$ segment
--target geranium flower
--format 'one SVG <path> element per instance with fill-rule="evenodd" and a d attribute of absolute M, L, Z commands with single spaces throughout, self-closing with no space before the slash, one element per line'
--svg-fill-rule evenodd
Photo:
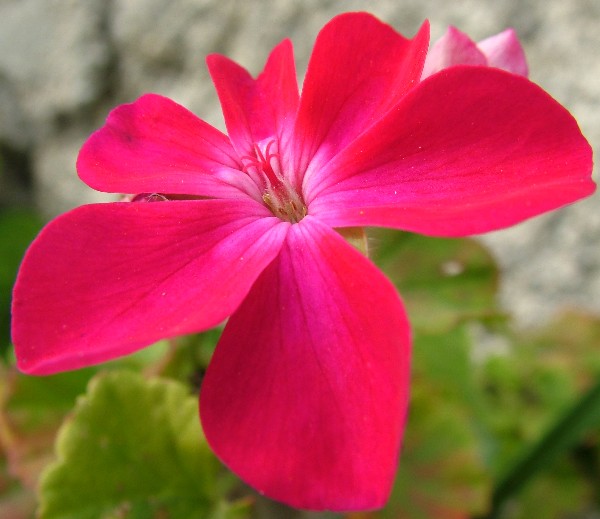
<path fill-rule="evenodd" d="M 94 189 L 116 193 L 137 193 L 133 201 L 85 205 L 57 218 L 43 230 L 26 255 L 15 287 L 13 333 L 19 369 L 30 374 L 47 374 L 103 362 L 135 351 L 159 339 L 206 330 L 228 319 L 201 388 L 200 415 L 207 438 L 219 458 L 244 480 L 268 496 L 299 508 L 345 510 L 382 507 L 390 492 L 407 411 L 411 338 L 405 310 L 393 286 L 364 255 L 350 245 L 336 229 L 380 225 L 438 236 L 463 236 L 503 228 L 593 193 L 591 150 L 571 115 L 539 87 L 520 76 L 487 67 L 451 67 L 420 82 L 428 44 L 427 23 L 411 41 L 365 12 L 334 17 L 319 33 L 299 97 L 291 43 L 286 40 L 275 48 L 257 79 L 224 56 L 211 55 L 207 62 L 223 108 L 228 137 L 169 99 L 151 94 L 115 109 L 82 148 L 76 165 L 81 179 Z"/>
<path fill-rule="evenodd" d="M 476 43 L 468 36 L 451 25 L 442 37 L 433 44 L 427 56 L 422 75 L 423 79 L 449 66 L 466 65 L 491 66 L 524 76 L 528 76 L 528 68 L 525 54 L 514 29 L 510 28 Z"/>

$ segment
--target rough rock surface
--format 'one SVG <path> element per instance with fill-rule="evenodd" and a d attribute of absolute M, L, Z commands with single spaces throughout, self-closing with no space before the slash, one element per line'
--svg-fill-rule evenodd
<path fill-rule="evenodd" d="M 444 0 L 309 0 L 294 2 L 287 0 L 45 0 L 0 0 L 0 149 L 5 163 L 0 188 L 0 202 L 19 196 L 20 177 L 33 176 L 36 202 L 48 217 L 80 204 L 109 198 L 80 184 L 74 166 L 78 147 L 116 104 L 133 100 L 148 90 L 164 94 L 182 103 L 213 124 L 222 127 L 218 103 L 204 65 L 205 54 L 223 52 L 257 73 L 270 49 L 284 37 L 293 38 L 299 73 L 303 74 L 313 41 L 320 27 L 334 15 L 343 11 L 368 9 L 407 35 L 413 35 L 426 17 L 431 21 L 433 38 L 439 37 L 450 23 L 478 40 L 513 25 L 522 39 L 530 62 L 531 77 L 573 112 L 597 153 L 600 145 L 600 62 L 596 56 L 600 45 L 600 3 L 596 0 L 569 2 L 562 0 L 465 0 L 457 3 Z M 503 301 L 526 325 L 550 318 L 557 308 L 577 304 L 600 312 L 600 204 L 598 195 L 585 202 L 509 230 L 488 235 L 483 240 L 493 249 L 506 272 L 502 288 Z"/>

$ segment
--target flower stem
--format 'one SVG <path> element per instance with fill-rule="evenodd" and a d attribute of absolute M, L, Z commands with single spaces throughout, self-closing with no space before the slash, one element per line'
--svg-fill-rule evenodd
<path fill-rule="evenodd" d="M 600 424 L 600 379 L 595 385 L 576 402 L 523 456 L 497 485 L 493 493 L 491 512 L 483 519 L 497 519 L 500 515 L 505 504 L 514 496 L 535 476 L 543 470 L 557 458 L 575 445 L 589 429 Z"/>

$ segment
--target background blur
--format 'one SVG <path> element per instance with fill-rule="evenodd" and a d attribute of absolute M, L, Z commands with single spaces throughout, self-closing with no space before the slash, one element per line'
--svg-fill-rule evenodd
<path fill-rule="evenodd" d="M 222 127 L 220 109 L 203 58 L 213 52 L 224 53 L 258 74 L 271 47 L 288 36 L 294 41 L 299 74 L 303 74 L 316 33 L 334 14 L 351 10 L 369 10 L 411 37 L 426 17 L 431 21 L 433 41 L 452 23 L 477 41 L 510 26 L 515 28 L 524 45 L 530 66 L 530 76 L 573 113 L 598 155 L 600 137 L 600 3 L 596 0 L 462 0 L 456 3 L 445 0 L 268 0 L 0 0 L 0 149 L 3 165 L 0 186 L 0 200 L 2 204 L 34 202 L 47 218 L 74 206 L 103 198 L 77 180 L 74 165 L 78 149 L 89 133 L 102 124 L 112 106 L 133 100 L 147 91 L 168 95 L 213 124 Z M 600 311 L 600 198 L 596 197 L 559 213 L 486 238 L 508 274 L 504 279 L 501 296 L 523 323 L 529 324 L 548 318 L 556 307 L 575 304 Z"/>
<path fill-rule="evenodd" d="M 407 36 L 414 35 L 426 17 L 431 23 L 433 42 L 452 24 L 477 41 L 514 26 L 527 53 L 531 78 L 571 111 L 598 155 L 600 147 L 600 0 L 369 0 L 0 0 L 0 305 L 7 310 L 14 271 L 24 248 L 41 224 L 28 210 L 34 209 L 43 221 L 82 203 L 115 199 L 110 195 L 97 193 L 78 181 L 75 169 L 76 153 L 89 134 L 101 125 L 111 109 L 151 91 L 169 96 L 215 126 L 223 128 L 219 104 L 203 60 L 208 53 L 224 53 L 257 74 L 272 47 L 288 36 L 294 43 L 298 73 L 303 76 L 316 33 L 333 15 L 350 10 L 369 10 Z M 481 237 L 501 269 L 499 296 L 503 310 L 511 314 L 520 326 L 545 331 L 508 341 L 525 352 L 501 366 L 483 367 L 477 398 L 485 399 L 481 409 L 463 409 L 465 388 L 456 388 L 456 403 L 446 397 L 456 380 L 467 379 L 471 360 L 467 354 L 473 337 L 492 350 L 506 349 L 506 336 L 498 344 L 493 334 L 470 326 L 467 340 L 455 324 L 464 320 L 457 307 L 488 318 L 496 292 L 496 264 L 470 242 L 442 243 L 405 237 L 393 244 L 395 260 L 379 258 L 386 273 L 396 282 L 407 302 L 423 358 L 416 358 L 415 397 L 412 414 L 414 427 L 407 446 L 429 437 L 428 454 L 447 428 L 457 427 L 468 411 L 497 435 L 508 453 L 516 452 L 520 441 L 530 444 L 596 378 L 600 331 L 600 194 L 588 200 L 516 227 Z M 28 466 L 23 474 L 14 476 L 23 458 L 7 431 L 26 429 L 22 416 L 30 416 L 31 402 L 54 389 L 15 378 L 14 369 L 0 366 L 0 447 L 5 447 L 7 461 L 0 455 L 0 470 L 8 463 L 10 478 L 0 473 L 0 494 L 39 469 Z M 471 500 L 446 485 L 447 480 L 459 481 L 453 472 L 440 476 L 453 508 L 462 499 L 466 511 L 484 510 L 490 484 L 480 477 L 496 467 L 501 475 L 502 462 L 464 461 L 462 448 L 475 452 L 475 437 L 465 433 L 464 440 L 454 442 L 460 455 L 451 459 L 444 448 L 430 459 L 448 461 L 452 467 L 472 467 L 481 492 Z M 48 455 L 57 426 L 91 376 L 88 372 L 65 396 L 51 422 L 44 423 L 44 456 Z M 457 260 L 466 267 L 440 300 L 439 267 Z M 571 494 L 600 503 L 600 462 L 596 461 L 596 472 Z M 571 489 L 556 477 L 548 487 L 539 486 L 530 502 L 538 504 L 556 488 Z M 19 517 L 0 502 L 0 518 L 29 517 L 33 506 L 29 495 Z M 466 356 L 439 357 L 440 334 Z M 405 477 L 410 482 L 424 464 L 408 454 Z M 3 309 L 1 350 L 9 357 L 7 316 Z M 444 324 L 430 326 L 431 305 L 439 303 Z M 523 505 L 517 518 L 554 517 L 551 511 L 541 515 Z M 392 515 L 388 517 L 466 518 L 463 514 Z M 174 373 L 172 357 L 165 373 L 173 379 L 187 380 L 191 374 Z M 550 344 L 550 355 L 536 368 L 538 348 Z M 583 452 L 600 457 L 600 434 L 595 433 L 591 450 Z M 441 394 L 447 406 L 446 415 L 435 415 Z M 471 293 L 485 294 L 477 301 L 466 300 L 464 286 Z M 558 313 L 576 307 L 579 313 L 557 319 Z M 402 270 L 407 263 L 425 266 L 418 272 Z M 144 359 L 138 370 L 145 370 L 155 359 Z M 290 513 L 267 508 L 263 515 Z M 435 416 L 432 422 L 418 422 L 424 416 Z M 599 518 L 595 507 L 586 517 Z M 547 410 L 534 416 L 538 404 Z M 475 488 L 467 477 L 464 488 Z M 419 287 L 429 292 L 424 300 Z M 444 495 L 434 487 L 431 495 Z M 596 498 L 589 498 L 594 484 Z"/>

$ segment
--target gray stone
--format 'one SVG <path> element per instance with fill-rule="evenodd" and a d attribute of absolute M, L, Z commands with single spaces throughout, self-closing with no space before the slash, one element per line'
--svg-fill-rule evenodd
<path fill-rule="evenodd" d="M 106 77 L 103 73 L 108 59 L 108 51 L 102 33 L 104 2 L 69 0 L 5 0 L 0 3 L 0 72 L 11 80 L 18 95 L 18 100 L 27 116 L 36 123 L 32 127 L 33 133 L 47 129 L 46 124 L 58 115 L 67 114 L 95 101 L 105 88 Z"/>
<path fill-rule="evenodd" d="M 595 196 L 565 209 L 529 221 L 509 229 L 482 236 L 481 240 L 492 250 L 503 270 L 503 281 L 501 285 L 501 302 L 516 317 L 518 322 L 525 326 L 537 326 L 549 321 L 559 312 L 575 308 L 600 313 L 600 209 L 599 196 Z"/>
<path fill-rule="evenodd" d="M 0 141 L 31 151 L 39 204 L 49 217 L 81 203 L 108 199 L 83 185 L 75 174 L 76 153 L 88 134 L 102 124 L 110 109 L 150 91 L 165 94 L 188 107 L 209 122 L 223 129 L 219 105 L 203 61 L 206 55 L 215 52 L 226 54 L 257 74 L 272 47 L 287 36 L 294 41 L 299 77 L 303 76 L 314 40 L 320 28 L 333 16 L 344 11 L 367 9 L 411 37 L 426 17 L 430 19 L 433 39 L 440 37 L 450 23 L 479 40 L 512 25 L 518 32 L 529 57 L 531 77 L 573 113 L 598 154 L 600 143 L 600 60 L 596 59 L 600 43 L 600 1 L 528 0 L 467 1 L 425 0 L 305 0 L 301 2 L 279 0 L 0 0 Z M 597 195 L 586 202 L 481 238 L 494 252 L 503 268 L 502 300 L 523 324 L 535 324 L 550 318 L 559 307 L 578 305 L 600 312 L 600 202 Z"/>
<path fill-rule="evenodd" d="M 0 76 L 0 143 L 17 150 L 25 150 L 30 142 L 30 130 L 27 126 L 25 117 L 18 102 L 18 97 L 11 82 Z"/>
<path fill-rule="evenodd" d="M 74 164 L 82 142 L 79 135 L 65 132 L 51 139 L 46 139 L 36 146 L 33 158 L 33 162 L 35 173 L 35 197 L 38 207 L 42 208 L 45 215 L 50 218 L 63 212 L 67 209 L 88 203 L 114 201 L 118 199 L 118 195 L 102 193 L 91 189 L 77 177 Z"/>

